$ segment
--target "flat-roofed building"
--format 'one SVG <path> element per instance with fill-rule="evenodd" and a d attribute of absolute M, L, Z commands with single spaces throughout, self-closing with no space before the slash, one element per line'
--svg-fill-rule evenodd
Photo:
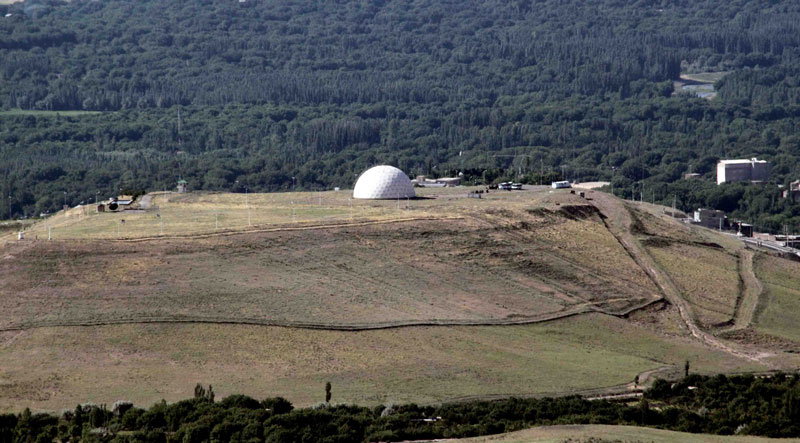
<path fill-rule="evenodd" d="M 715 229 L 721 229 L 725 227 L 726 223 L 725 213 L 723 211 L 710 209 L 699 208 L 694 214 L 693 222 L 705 227 Z"/>
<path fill-rule="evenodd" d="M 764 160 L 759 160 L 755 158 L 750 159 L 722 160 L 717 164 L 717 184 L 742 181 L 763 182 L 769 178 L 770 166 L 768 162 Z"/>

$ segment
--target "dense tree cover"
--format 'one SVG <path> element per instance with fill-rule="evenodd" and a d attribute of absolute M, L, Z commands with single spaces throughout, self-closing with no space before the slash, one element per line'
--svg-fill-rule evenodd
<path fill-rule="evenodd" d="M 770 378 L 747 376 L 728 377 L 721 375 L 710 377 L 692 375 L 675 384 L 659 379 L 640 402 L 631 404 L 585 400 L 579 397 L 521 399 L 426 406 L 413 405 L 366 407 L 324 404 L 314 408 L 294 409 L 287 400 L 277 397 L 259 401 L 243 395 L 232 395 L 217 403 L 203 395 L 172 404 L 161 402 L 147 409 L 139 409 L 127 403 L 118 404 L 111 412 L 103 406 L 85 405 L 66 412 L 60 417 L 47 414 L 32 414 L 28 409 L 17 415 L 0 415 L 0 443 L 61 440 L 65 441 L 163 442 L 168 441 L 198 442 L 202 441 L 333 442 L 388 441 L 468 437 L 508 432 L 534 426 L 558 424 L 621 424 L 647 426 L 697 433 L 761 435 L 775 437 L 800 437 L 800 377 L 779 374 Z"/>
<path fill-rule="evenodd" d="M 512 179 L 534 183 L 563 174 L 570 180 L 613 179 L 617 195 L 641 194 L 669 204 L 675 194 L 682 209 L 714 205 L 724 194 L 741 193 L 731 209 L 739 216 L 774 229 L 785 223 L 800 226 L 797 207 L 777 201 L 775 185 L 800 178 L 798 125 L 800 116 L 800 6 L 797 2 L 751 1 L 528 1 L 269 1 L 221 2 L 185 0 L 166 7 L 158 1 L 30 1 L 0 8 L 0 107 L 40 110 L 103 110 L 103 114 L 63 117 L 9 113 L 0 116 L 0 214 L 30 215 L 53 210 L 64 202 L 74 204 L 116 192 L 119 188 L 162 189 L 185 177 L 193 189 L 274 191 L 291 189 L 294 176 L 299 190 L 351 186 L 360 170 L 377 163 L 393 163 L 413 175 L 464 172 L 471 183 Z M 716 159 L 757 155 L 775 164 L 770 187 L 714 187 L 703 182 L 681 183 L 682 174 L 691 170 L 711 180 Z M 682 71 L 733 71 L 716 84 L 719 94 L 712 102 L 673 91 L 673 82 Z"/>

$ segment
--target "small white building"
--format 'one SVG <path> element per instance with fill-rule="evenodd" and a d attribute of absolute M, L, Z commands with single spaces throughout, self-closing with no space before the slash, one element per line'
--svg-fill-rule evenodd
<path fill-rule="evenodd" d="M 571 188 L 571 183 L 568 181 L 556 181 L 551 183 L 551 188 L 556 189 Z"/>
<path fill-rule="evenodd" d="M 755 157 L 750 159 L 722 160 L 717 164 L 717 184 L 742 181 L 763 182 L 769 178 L 770 170 L 770 164 L 764 160 L 759 160 Z"/>

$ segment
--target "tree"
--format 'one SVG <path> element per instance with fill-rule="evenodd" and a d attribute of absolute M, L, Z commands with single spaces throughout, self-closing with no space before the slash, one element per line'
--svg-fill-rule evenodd
<path fill-rule="evenodd" d="M 327 382 L 325 386 L 325 402 L 328 403 L 330 402 L 331 396 L 331 389 L 332 387 L 330 382 Z"/>
<path fill-rule="evenodd" d="M 211 402 L 213 403 L 215 398 L 215 394 L 214 393 L 213 388 L 210 384 L 208 390 L 206 394 L 206 399 Z"/>

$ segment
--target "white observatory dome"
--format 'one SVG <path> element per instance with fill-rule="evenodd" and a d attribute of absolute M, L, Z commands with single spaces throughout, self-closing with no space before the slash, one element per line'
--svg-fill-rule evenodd
<path fill-rule="evenodd" d="M 391 199 L 415 197 L 415 192 L 412 184 L 410 180 L 403 171 L 395 167 L 386 165 L 379 165 L 371 168 L 361 174 L 355 185 L 353 193 L 353 197 L 359 199 Z"/>

